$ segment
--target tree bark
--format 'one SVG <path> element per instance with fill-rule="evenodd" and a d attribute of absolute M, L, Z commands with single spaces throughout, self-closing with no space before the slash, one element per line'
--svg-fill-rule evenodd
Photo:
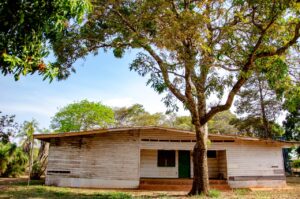
<path fill-rule="evenodd" d="M 267 118 L 265 109 L 265 105 L 264 103 L 262 83 L 259 76 L 257 76 L 258 78 L 259 87 L 260 103 L 261 109 L 262 113 L 261 111 L 262 116 L 264 129 L 265 131 L 263 136 L 261 137 L 267 138 L 271 137 L 270 132 L 270 131 Z"/>
<path fill-rule="evenodd" d="M 198 126 L 200 127 L 195 127 L 196 129 L 196 134 L 197 140 L 196 138 L 196 143 L 193 150 L 193 170 L 194 174 L 192 188 L 190 192 L 189 191 L 189 195 L 196 195 L 203 194 L 208 195 L 209 187 L 208 169 L 207 164 L 207 133 L 205 127 L 206 126 Z"/>

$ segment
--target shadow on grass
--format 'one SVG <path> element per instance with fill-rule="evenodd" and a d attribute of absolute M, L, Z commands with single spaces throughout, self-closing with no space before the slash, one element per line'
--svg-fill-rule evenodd
<path fill-rule="evenodd" d="M 81 198 L 87 198 L 108 199 L 129 199 L 134 198 L 130 195 L 125 193 L 120 192 L 96 193 L 71 192 L 73 191 L 72 190 L 67 188 L 61 188 L 42 186 L 35 186 L 37 185 L 26 187 L 28 186 L 24 186 L 20 185 L 22 186 L 10 186 L 10 187 L 0 191 L 0 198 L 14 198 L 18 199 L 31 198 L 57 198 L 61 199 L 68 198 L 74 199 Z"/>

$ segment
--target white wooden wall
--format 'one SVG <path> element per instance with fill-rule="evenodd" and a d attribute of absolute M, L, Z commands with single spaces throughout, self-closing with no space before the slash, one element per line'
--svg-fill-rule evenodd
<path fill-rule="evenodd" d="M 178 178 L 178 152 L 176 151 L 175 167 L 158 167 L 157 164 L 157 150 L 141 150 L 141 157 L 140 172 L 141 178 Z"/>
<path fill-rule="evenodd" d="M 228 176 L 263 176 L 280 175 L 284 175 L 284 170 L 282 153 L 282 149 L 278 147 L 274 147 L 266 145 L 244 144 L 239 144 L 231 143 L 230 145 L 229 143 L 226 151 L 227 157 Z"/>
<path fill-rule="evenodd" d="M 193 134 L 188 134 L 163 131 L 151 131 L 146 130 L 142 131 L 116 132 L 102 134 L 95 136 L 59 138 L 56 142 L 53 138 L 50 147 L 49 158 L 47 170 L 50 171 L 70 171 L 70 173 L 52 173 L 47 175 L 45 184 L 52 185 L 78 187 L 126 188 L 133 188 L 138 187 L 140 177 L 178 177 L 178 152 L 176 158 L 176 167 L 172 168 L 157 168 L 157 160 L 156 151 L 160 149 L 165 150 L 193 150 L 195 142 L 178 142 L 178 140 L 194 140 L 195 138 Z M 275 146 L 271 144 L 248 142 L 212 142 L 209 146 L 209 150 L 226 150 L 226 155 L 222 154 L 216 160 L 208 159 L 210 177 L 217 177 L 214 165 L 218 165 L 218 172 L 224 172 L 229 178 L 233 176 L 284 176 L 283 160 L 280 146 Z M 284 184 L 285 180 L 273 181 L 268 181 L 238 182 L 240 181 L 229 182 L 232 187 L 238 187 L 239 185 L 248 186 L 257 184 L 261 187 L 261 184 Z M 177 140 L 176 142 L 170 142 L 167 140 Z M 221 157 L 227 157 L 220 160 Z"/>
<path fill-rule="evenodd" d="M 139 141 L 138 137 L 138 133 L 112 133 L 98 136 L 82 138 L 78 137 L 62 138 L 55 147 L 55 142 L 51 142 L 47 170 L 49 174 L 47 174 L 46 183 L 48 185 L 53 185 L 73 187 L 91 187 L 114 188 L 134 188 L 139 186 L 139 160 L 140 154 L 138 145 Z M 70 171 L 70 174 L 53 173 L 49 173 L 49 171 L 61 171 Z"/>
<path fill-rule="evenodd" d="M 238 142 L 212 142 L 209 146 L 209 150 L 221 150 L 226 151 L 226 155 L 222 154 L 227 158 L 217 164 L 221 164 L 221 171 L 225 173 L 227 177 L 234 176 L 272 176 L 276 175 L 280 176 L 284 176 L 284 170 L 283 163 L 282 150 L 280 146 L 274 146 L 273 144 L 267 143 L 242 142 L 236 141 Z M 151 132 L 150 131 L 141 133 L 141 138 L 140 149 L 148 149 L 155 150 L 153 149 L 176 150 L 193 150 L 195 142 L 168 142 L 165 140 L 176 140 L 195 139 L 193 135 L 180 133 L 168 132 Z M 214 160 L 208 160 L 208 164 L 212 166 L 217 162 Z M 214 176 L 216 174 L 212 174 L 216 171 L 213 167 L 210 175 Z M 227 165 L 227 170 L 226 172 L 225 165 Z M 148 139 L 148 141 L 142 141 Z M 154 141 L 149 141 L 151 139 Z"/>

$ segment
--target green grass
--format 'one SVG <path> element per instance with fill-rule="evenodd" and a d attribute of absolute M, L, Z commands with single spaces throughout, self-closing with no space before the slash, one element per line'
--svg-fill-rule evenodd
<path fill-rule="evenodd" d="M 16 199 L 33 198 L 47 198 L 60 199 L 69 198 L 76 199 L 80 198 L 84 199 L 85 198 L 106 199 L 129 199 L 134 198 L 130 195 L 125 193 L 119 192 L 94 192 L 90 193 L 86 192 L 74 191 L 71 189 L 67 188 L 63 188 L 51 187 L 39 185 L 33 185 L 28 187 L 26 186 L 17 186 L 12 189 L 9 189 L 2 192 L 0 192 L 0 198 L 12 198 Z"/>
<path fill-rule="evenodd" d="M 25 198 L 51 198 L 55 199 L 57 198 L 62 199 L 67 198 L 78 199 L 78 198 L 82 199 L 86 198 L 105 199 L 129 199 L 134 198 L 129 194 L 121 192 L 96 192 L 92 190 L 87 190 L 67 188 L 58 187 L 44 186 L 42 180 L 34 180 L 30 182 L 30 186 L 27 186 L 27 182 L 23 181 L 11 182 L 6 183 L 2 181 L 0 184 L 3 188 L 0 187 L 0 198 L 24 199 Z"/>
<path fill-rule="evenodd" d="M 221 198 L 221 192 L 218 190 L 211 189 L 210 191 L 209 189 L 209 193 L 208 196 L 202 195 L 195 196 L 191 196 L 191 199 L 199 199 L 214 198 Z"/>
<path fill-rule="evenodd" d="M 281 190 L 280 189 L 261 191 L 251 191 L 247 189 L 236 189 L 232 191 L 222 192 L 215 190 L 210 190 L 209 196 L 195 196 L 189 197 L 183 193 L 179 194 L 178 192 L 165 192 L 143 191 L 126 190 L 122 191 L 118 190 L 112 190 L 112 191 L 100 189 L 88 189 L 72 188 L 68 188 L 49 186 L 44 186 L 42 180 L 38 181 L 32 181 L 30 186 L 27 186 L 27 182 L 25 178 L 19 181 L 7 179 L 2 180 L 0 179 L 0 199 L 4 198 L 19 199 L 24 199 L 28 198 L 41 199 L 51 198 L 56 199 L 63 199 L 67 198 L 76 199 L 80 198 L 83 199 L 87 198 L 104 199 L 174 199 L 172 198 L 181 199 L 183 198 L 188 199 L 209 199 L 213 198 L 226 199 L 272 199 L 276 198 L 295 199 L 300 199 L 300 183 L 289 183 L 289 186 L 293 189 Z"/>

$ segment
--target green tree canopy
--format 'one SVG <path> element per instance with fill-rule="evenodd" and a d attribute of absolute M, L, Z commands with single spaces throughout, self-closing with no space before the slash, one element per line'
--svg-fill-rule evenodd
<path fill-rule="evenodd" d="M 48 56 L 50 50 L 54 50 L 54 56 L 57 49 L 60 47 L 61 39 L 72 27 L 79 26 L 88 10 L 90 10 L 90 5 L 88 0 L 1 0 L 0 5 L 0 70 L 4 75 L 13 74 L 16 80 L 22 75 L 31 74 L 36 72 L 51 80 L 55 77 L 61 79 L 69 75 L 69 71 L 59 64 L 60 59 L 55 63 L 46 63 L 44 58 Z"/>
<path fill-rule="evenodd" d="M 282 64 L 292 60 L 288 58 L 291 53 L 299 56 L 300 5 L 298 0 L 283 0 L 279 1 L 269 0 L 197 0 L 193 1 L 179 0 L 170 1 L 166 0 L 119 0 L 99 0 L 94 2 L 94 11 L 89 15 L 88 20 L 75 34 L 64 37 L 60 50 L 59 59 L 65 61 L 65 66 L 70 67 L 73 61 L 86 55 L 90 52 L 97 53 L 99 48 L 105 50 L 112 49 L 116 57 L 120 58 L 128 49 L 137 49 L 139 52 L 129 68 L 148 78 L 148 84 L 159 93 L 165 93 L 164 101 L 168 108 L 177 109 L 175 101 L 180 100 L 190 113 L 196 133 L 196 141 L 193 154 L 194 166 L 194 176 L 193 187 L 190 194 L 208 193 L 208 176 L 206 152 L 207 148 L 207 133 L 204 126 L 215 115 L 230 108 L 237 93 L 253 74 L 258 65 L 263 65 L 267 74 L 274 75 L 267 67 L 272 66 L 280 71 L 277 80 L 273 85 L 289 102 L 289 107 L 292 108 L 300 95 L 299 88 L 292 82 L 287 69 L 291 64 Z M 212 96 L 217 96 L 219 101 L 209 104 L 208 99 Z"/>
<path fill-rule="evenodd" d="M 293 140 L 300 141 L 300 110 L 297 111 L 295 111 L 287 114 L 285 121 L 284 120 L 283 125 L 285 129 L 285 133 L 284 135 L 287 140 Z"/>
<path fill-rule="evenodd" d="M 236 119 L 236 115 L 234 114 L 229 110 L 226 111 L 222 112 L 221 112 L 215 115 L 208 123 L 208 131 L 209 133 L 228 134 L 236 134 L 238 131 L 238 129 L 234 127 L 231 123 L 232 120 Z"/>
<path fill-rule="evenodd" d="M 270 72 L 267 77 L 264 73 L 255 72 L 252 78 L 251 77 L 238 94 L 238 97 L 235 103 L 237 113 L 241 118 L 233 120 L 232 122 L 242 133 L 258 137 L 269 138 L 273 138 L 282 134 L 283 130 L 276 122 L 278 116 L 282 113 L 283 105 L 282 101 L 276 92 L 277 87 L 272 85 L 272 79 L 267 79 L 271 76 L 272 77 L 275 75 Z M 280 79 L 280 75 L 276 75 L 276 77 Z"/>
<path fill-rule="evenodd" d="M 106 127 L 110 126 L 114 124 L 114 113 L 112 109 L 100 103 L 96 102 L 90 102 L 87 100 L 83 100 L 81 101 L 72 103 L 60 109 L 51 120 L 51 127 L 54 131 L 59 132 L 66 132 L 77 131 L 88 130 L 101 127 Z"/>
<path fill-rule="evenodd" d="M 144 109 L 143 105 L 139 104 L 133 104 L 132 106 L 126 107 L 115 108 L 114 110 L 116 123 L 116 126 L 166 126 L 166 115 L 162 113 L 156 113 L 152 114 L 148 112 Z"/>

